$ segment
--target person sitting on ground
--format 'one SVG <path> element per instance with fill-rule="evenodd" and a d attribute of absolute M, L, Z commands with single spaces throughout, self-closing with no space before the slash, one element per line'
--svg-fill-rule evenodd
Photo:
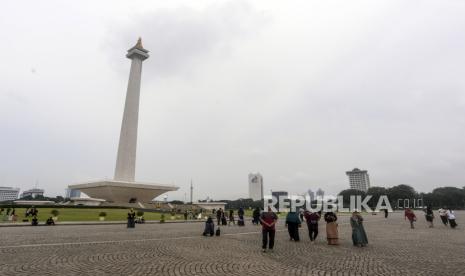
<path fill-rule="evenodd" d="M 213 236 L 214 234 L 214 224 L 213 219 L 209 216 L 205 224 L 205 228 L 203 234 L 203 236 L 207 236 L 208 235 Z"/>
<path fill-rule="evenodd" d="M 55 225 L 55 223 L 52 217 L 49 217 L 46 221 L 46 225 L 50 226 L 51 225 Z"/>

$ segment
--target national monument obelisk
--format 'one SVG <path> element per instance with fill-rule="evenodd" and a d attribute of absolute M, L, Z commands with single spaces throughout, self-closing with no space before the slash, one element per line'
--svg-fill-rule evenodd
<path fill-rule="evenodd" d="M 76 189 L 81 191 L 94 199 L 102 199 L 107 202 L 126 203 L 138 203 L 142 207 L 142 203 L 147 203 L 156 197 L 168 191 L 175 191 L 180 188 L 172 185 L 166 185 L 150 183 L 135 182 L 135 174 L 139 109 L 142 66 L 142 62 L 149 57 L 148 50 L 143 48 L 141 39 L 139 38 L 135 46 L 129 49 L 126 55 L 131 61 L 130 71 L 120 135 L 114 179 L 110 180 L 107 179 L 103 180 L 71 185 L 69 185 L 69 189 Z"/>
<path fill-rule="evenodd" d="M 126 57 L 132 60 L 131 64 L 125 104 L 121 128 L 120 136 L 114 179 L 116 180 L 123 181 L 134 182 L 135 178 L 135 171 L 137 142 L 138 120 L 140 95 L 142 66 L 142 62 L 149 57 L 148 52 L 142 45 L 141 38 L 139 38 L 135 46 L 128 50 Z"/>

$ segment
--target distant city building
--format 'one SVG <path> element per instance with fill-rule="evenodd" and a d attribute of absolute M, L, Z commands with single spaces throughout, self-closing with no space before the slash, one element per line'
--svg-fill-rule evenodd
<path fill-rule="evenodd" d="M 361 170 L 357 168 L 355 168 L 351 171 L 347 171 L 346 174 L 349 177 L 350 187 L 352 189 L 360 190 L 366 192 L 370 187 L 370 183 L 369 176 L 367 172 L 367 170 Z"/>
<path fill-rule="evenodd" d="M 325 192 L 320 187 L 316 192 L 316 197 L 318 198 L 322 198 L 323 200 Z"/>
<path fill-rule="evenodd" d="M 76 189 L 69 189 L 69 188 L 65 190 L 65 198 L 80 198 L 81 194 L 80 190 Z"/>
<path fill-rule="evenodd" d="M 284 191 L 272 191 L 272 193 L 271 191 L 272 197 L 276 198 L 278 201 L 278 202 L 275 206 L 278 211 L 282 211 L 280 209 L 279 203 L 279 199 L 282 197 L 287 198 L 289 198 L 288 192 Z"/>
<path fill-rule="evenodd" d="M 24 191 L 21 195 L 21 198 L 24 198 L 30 196 L 33 198 L 36 198 L 38 196 L 43 196 L 44 194 L 44 190 L 42 189 L 35 188 L 28 190 Z"/>
<path fill-rule="evenodd" d="M 314 200 L 315 198 L 315 194 L 310 188 L 307 192 L 307 193 L 311 200 Z"/>
<path fill-rule="evenodd" d="M 260 173 L 256 173 L 256 174 L 251 173 L 248 175 L 249 185 L 249 198 L 252 198 L 254 201 L 263 199 L 263 178 L 261 174 Z"/>
<path fill-rule="evenodd" d="M 18 195 L 20 190 L 19 188 L 5 187 L 0 187 L 0 202 L 3 201 L 7 201 L 14 200 L 18 199 Z"/>

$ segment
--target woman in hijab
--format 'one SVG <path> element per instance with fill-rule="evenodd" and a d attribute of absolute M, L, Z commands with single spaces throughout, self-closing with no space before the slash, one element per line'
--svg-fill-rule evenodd
<path fill-rule="evenodd" d="M 209 216 L 205 224 L 205 228 L 203 234 L 203 236 L 207 236 L 208 235 L 213 236 L 214 234 L 214 224 L 213 219 Z"/>
<path fill-rule="evenodd" d="M 327 239 L 328 245 L 338 245 L 338 230 L 337 217 L 335 213 L 331 212 L 327 212 L 324 216 L 324 220 L 327 222 L 326 229 Z"/>
<path fill-rule="evenodd" d="M 368 243 L 367 236 L 363 226 L 363 219 L 359 212 L 357 211 L 353 211 L 351 219 L 350 217 L 350 222 L 352 229 L 352 237 L 353 245 L 363 247 L 367 245 Z"/>

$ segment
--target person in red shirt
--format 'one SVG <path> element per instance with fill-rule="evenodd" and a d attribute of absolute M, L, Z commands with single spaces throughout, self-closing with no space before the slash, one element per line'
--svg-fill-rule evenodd
<path fill-rule="evenodd" d="M 271 207 L 268 207 L 268 211 L 267 212 L 263 212 L 260 216 L 260 221 L 262 225 L 262 248 L 263 252 L 265 252 L 268 244 L 268 248 L 272 251 L 274 246 L 275 232 L 275 225 L 278 219 L 277 215 L 273 212 L 272 213 Z"/>
<path fill-rule="evenodd" d="M 411 229 L 414 229 L 414 223 L 416 220 L 416 216 L 413 211 L 409 208 L 406 208 L 404 213 L 405 219 L 408 219 L 410 223 Z"/>
<path fill-rule="evenodd" d="M 304 215 L 307 225 L 309 233 L 309 236 L 311 241 L 315 241 L 316 238 L 318 234 L 318 222 L 320 219 L 320 213 L 316 212 L 311 212 L 307 210 L 304 213 Z"/>

